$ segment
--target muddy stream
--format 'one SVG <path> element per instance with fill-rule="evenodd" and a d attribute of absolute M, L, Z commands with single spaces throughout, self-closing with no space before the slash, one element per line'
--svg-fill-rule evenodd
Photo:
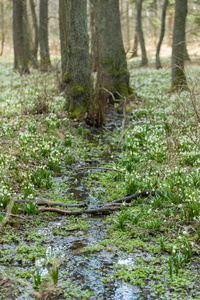
<path fill-rule="evenodd" d="M 36 227 L 36 232 L 44 236 L 44 240 L 42 246 L 46 248 L 46 261 L 50 260 L 56 257 L 60 264 L 59 273 L 59 280 L 65 283 L 66 289 L 79 289 L 79 292 L 88 291 L 93 292 L 94 296 L 89 296 L 89 299 L 114 299 L 118 300 L 157 299 L 147 286 L 142 290 L 138 287 L 116 279 L 113 276 L 115 265 L 119 264 L 128 266 L 132 266 L 136 257 L 146 255 L 145 253 L 129 255 L 114 248 L 110 251 L 103 250 L 91 252 L 80 252 L 84 247 L 97 245 L 104 240 L 107 234 L 103 216 L 93 217 L 89 217 L 83 214 L 82 219 L 88 221 L 89 227 L 86 231 L 80 228 L 67 231 L 68 217 L 64 216 L 55 218 L 55 221 L 49 222 L 48 227 L 40 226 Z M 90 189 L 84 187 L 84 180 L 88 175 L 88 169 L 83 169 L 84 163 L 76 163 L 75 171 L 66 169 L 62 177 L 54 177 L 54 191 L 67 198 L 71 194 L 79 202 L 87 202 L 89 209 L 99 205 L 98 199 L 95 199 Z M 15 267 L 20 270 L 35 270 L 35 266 L 34 262 L 24 264 L 21 262 L 15 262 Z M 106 129 L 113 131 L 121 129 L 121 120 L 110 121 L 106 124 Z M 48 265 L 44 264 L 45 259 L 41 259 L 36 262 L 40 267 L 42 277 L 48 274 Z M 33 299 L 31 291 L 27 286 L 27 290 L 22 292 L 20 296 L 14 299 Z M 99 138 L 104 139 L 105 144 L 109 142 L 107 138 L 103 135 L 99 133 L 92 134 L 93 143 L 98 143 Z M 112 159 L 109 150 L 100 155 L 103 163 L 108 162 Z M 14 245 L 0 244 L 0 250 L 13 249 Z M 76 297 L 76 295 L 65 298 L 62 294 L 55 299 L 85 299 Z M 29 242 L 25 239 L 20 242 L 20 246 L 34 245 L 34 242 Z M 93 166 L 98 167 L 103 166 L 97 161 L 95 161 L 95 157 L 90 157 Z M 109 277 L 113 280 L 109 283 L 104 280 Z M 1 265 L 1 268 L 7 269 L 8 266 Z M 89 172 L 97 172 L 94 169 Z M 80 221 L 77 216 L 77 223 Z M 86 161 L 85 166 L 89 166 Z M 55 230 L 60 233 L 55 234 Z M 66 182 L 68 187 L 66 189 Z"/>

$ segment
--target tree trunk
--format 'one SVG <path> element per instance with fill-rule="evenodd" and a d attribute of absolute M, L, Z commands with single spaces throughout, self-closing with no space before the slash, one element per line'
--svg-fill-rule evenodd
<path fill-rule="evenodd" d="M 34 31 L 34 41 L 33 46 L 31 51 L 33 66 L 37 68 L 38 66 L 38 62 L 37 55 L 38 51 L 39 37 L 39 31 L 37 18 L 35 9 L 35 5 L 34 0 L 30 0 L 30 4 L 32 19 Z"/>
<path fill-rule="evenodd" d="M 14 69 L 17 70 L 18 68 L 18 61 L 17 57 L 16 42 L 17 38 L 16 33 L 16 4 L 17 6 L 16 0 L 13 0 L 13 39 L 14 55 Z"/>
<path fill-rule="evenodd" d="M 59 0 L 59 25 L 60 37 L 61 55 L 61 60 L 62 78 L 62 82 L 63 88 L 67 82 L 68 79 L 66 77 L 66 80 L 64 75 L 67 69 L 67 54 L 66 56 L 67 48 L 67 33 L 66 14 L 67 14 L 66 7 L 66 1 L 64 0 Z"/>
<path fill-rule="evenodd" d="M 137 57 L 138 55 L 138 34 L 137 23 L 136 25 L 135 34 L 134 39 L 134 43 L 132 55 L 131 57 Z"/>
<path fill-rule="evenodd" d="M 4 55 L 3 54 L 4 46 L 5 39 L 4 24 L 4 3 L 3 0 L 0 4 L 1 16 L 0 15 L 1 23 L 1 47 L 0 56 Z"/>
<path fill-rule="evenodd" d="M 88 110 L 89 106 L 90 97 L 91 89 L 91 73 L 90 69 L 89 48 L 89 43 L 87 23 L 87 0 L 76 1 L 72 0 L 65 0 L 66 14 L 65 18 L 66 26 L 66 31 L 67 33 L 64 47 L 65 51 L 61 54 L 66 56 L 64 59 L 66 60 L 66 69 L 63 75 L 66 83 L 66 102 L 65 106 L 68 111 L 70 116 L 76 118 L 84 113 Z M 61 40 L 63 37 L 61 34 Z"/>
<path fill-rule="evenodd" d="M 23 0 L 23 22 L 24 38 L 24 45 L 25 53 L 27 64 L 31 61 L 30 42 L 30 34 L 31 36 L 29 22 L 27 12 L 27 0 Z"/>
<path fill-rule="evenodd" d="M 165 23 L 167 7 L 169 2 L 169 0 L 164 0 L 164 2 L 162 12 L 161 27 L 160 38 L 157 46 L 156 57 L 156 69 L 158 69 L 162 67 L 160 59 L 160 51 L 163 40 L 165 33 Z"/>
<path fill-rule="evenodd" d="M 49 53 L 48 36 L 48 0 L 40 0 L 40 30 L 39 34 L 40 44 L 40 54 L 41 62 L 40 60 L 41 68 L 43 71 L 47 71 L 49 66 L 50 66 L 50 57 Z"/>
<path fill-rule="evenodd" d="M 184 70 L 184 65 L 185 43 L 185 27 L 186 23 L 187 7 L 187 0 L 176 0 L 175 5 L 175 16 L 173 34 L 172 56 L 172 89 L 183 89 L 187 88 L 187 84 L 186 77 Z"/>
<path fill-rule="evenodd" d="M 127 67 L 126 56 L 123 44 L 121 29 L 120 17 L 119 8 L 119 0 L 108 0 L 106 1 L 98 0 L 97 22 L 98 38 L 98 46 L 99 58 L 97 82 L 100 88 L 103 87 L 113 94 L 118 98 L 118 92 L 123 96 L 127 96 L 129 92 L 129 73 Z"/>
<path fill-rule="evenodd" d="M 13 37 L 14 45 L 15 63 L 15 67 L 17 67 L 21 75 L 25 73 L 29 73 L 26 56 L 25 47 L 24 25 L 23 17 L 24 15 L 24 0 L 13 0 Z"/>
<path fill-rule="evenodd" d="M 96 72 L 97 70 L 98 59 L 97 42 L 97 32 L 96 23 L 97 5 L 97 0 L 90 0 L 90 23 L 91 41 L 91 60 L 92 72 Z"/>
<path fill-rule="evenodd" d="M 142 1 L 144 0 L 137 0 L 137 22 L 139 38 L 142 54 L 142 57 L 141 66 L 144 66 L 148 65 L 148 61 L 146 51 L 144 38 L 142 26 L 142 20 L 141 16 L 142 8 Z"/>
<path fill-rule="evenodd" d="M 174 15 L 174 10 L 172 4 L 171 5 L 169 1 L 169 6 L 168 21 L 167 23 L 168 27 L 168 44 L 171 48 L 172 42 L 173 31 Z"/>
<path fill-rule="evenodd" d="M 190 59 L 189 54 L 187 50 L 187 45 L 185 41 L 184 57 L 185 62 L 186 61 L 190 61 Z"/>
<path fill-rule="evenodd" d="M 98 127 L 102 126 L 105 121 L 105 111 L 107 100 L 111 98 L 113 102 L 113 96 L 116 98 L 120 98 L 129 94 L 130 87 L 129 86 L 129 73 L 127 67 L 126 56 L 123 44 L 122 38 L 120 18 L 119 5 L 119 0 L 98 0 L 97 11 L 97 32 L 98 54 L 98 66 L 96 90 L 95 94 L 94 115 L 95 118 L 93 123 Z"/>
<path fill-rule="evenodd" d="M 127 35 L 127 45 L 129 51 L 130 49 L 130 27 L 129 12 L 129 2 L 127 2 L 126 7 L 126 17 L 127 25 L 126 23 Z"/>
<path fill-rule="evenodd" d="M 157 1 L 158 0 L 154 0 L 153 5 L 154 14 L 154 18 L 157 19 L 158 8 Z M 154 38 L 155 48 L 157 44 L 157 28 L 156 24 L 153 24 L 154 32 Z"/>

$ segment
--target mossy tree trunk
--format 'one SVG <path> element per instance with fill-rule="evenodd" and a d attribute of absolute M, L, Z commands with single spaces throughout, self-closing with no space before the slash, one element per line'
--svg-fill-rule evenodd
<path fill-rule="evenodd" d="M 120 20 L 119 5 L 119 0 L 98 0 L 97 13 L 97 25 L 98 47 L 98 56 L 99 56 L 97 80 L 97 88 L 104 88 L 119 98 L 118 93 L 126 97 L 129 93 L 129 73 L 127 67 L 126 55 L 125 52 L 122 39 L 121 26 Z"/>
<path fill-rule="evenodd" d="M 33 45 L 31 50 L 32 62 L 34 67 L 37 68 L 38 66 L 38 61 L 37 57 L 39 41 L 39 31 L 37 17 L 35 9 L 35 4 L 34 0 L 30 0 L 30 4 L 32 19 L 34 31 L 34 38 Z"/>
<path fill-rule="evenodd" d="M 187 0 L 176 0 L 175 5 L 175 16 L 173 34 L 172 56 L 172 89 L 183 89 L 187 88 L 187 82 L 185 73 L 184 68 L 185 43 L 185 28 L 186 24 L 187 6 Z"/>
<path fill-rule="evenodd" d="M 48 0 L 40 0 L 40 23 L 39 32 L 40 50 L 40 54 L 41 62 L 40 60 L 41 67 L 43 71 L 47 71 L 47 70 L 50 65 L 49 45 L 48 42 Z"/>
<path fill-rule="evenodd" d="M 77 1 L 71 0 L 65 0 L 64 2 L 66 9 L 66 14 L 65 18 L 66 26 L 66 33 L 65 41 L 64 50 L 61 54 L 67 56 L 63 59 L 66 61 L 66 69 L 63 75 L 63 77 L 66 83 L 66 102 L 65 106 L 71 117 L 77 117 L 81 115 L 87 111 L 89 107 L 90 102 L 91 84 L 91 72 L 90 68 L 89 47 L 89 41 L 87 23 L 87 0 L 81 0 Z M 62 34 L 61 37 L 62 40 Z"/>
<path fill-rule="evenodd" d="M 25 73 L 29 73 L 26 54 L 25 45 L 25 39 L 24 18 L 24 0 L 13 0 L 13 32 L 14 52 L 15 57 L 14 62 L 15 60 L 14 65 L 19 71 L 22 76 Z"/>
<path fill-rule="evenodd" d="M 160 51 L 163 40 L 165 33 L 165 26 L 166 14 L 167 8 L 169 1 L 170 0 L 164 0 L 164 2 L 162 12 L 161 27 L 160 38 L 157 46 L 156 55 L 156 69 L 158 69 L 162 67 L 160 59 Z"/>
<path fill-rule="evenodd" d="M 139 39 L 141 49 L 142 53 L 142 57 L 141 66 L 145 66 L 148 65 L 148 61 L 147 57 L 145 44 L 143 31 L 142 26 L 142 19 L 141 15 L 142 11 L 142 4 L 143 0 L 137 0 L 137 24 Z"/>

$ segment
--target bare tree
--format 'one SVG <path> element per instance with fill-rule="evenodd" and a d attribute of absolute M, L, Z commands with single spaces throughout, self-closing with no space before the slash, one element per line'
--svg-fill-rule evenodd
<path fill-rule="evenodd" d="M 157 46 L 156 55 L 156 69 L 158 69 L 162 67 L 160 59 L 160 51 L 163 40 L 165 33 L 165 23 L 167 7 L 169 2 L 169 0 L 164 0 L 164 2 L 162 12 L 161 27 L 160 38 Z"/>
<path fill-rule="evenodd" d="M 33 65 L 34 67 L 38 67 L 38 61 L 37 56 L 39 40 L 39 31 L 37 17 L 35 9 L 35 4 L 34 0 L 30 0 L 30 4 L 32 19 L 34 31 L 34 40 L 31 52 Z"/>
<path fill-rule="evenodd" d="M 43 71 L 47 71 L 48 67 L 50 64 L 49 46 L 48 41 L 48 0 L 40 0 L 40 27 L 39 31 L 40 49 L 41 67 Z"/>
<path fill-rule="evenodd" d="M 97 30 L 96 25 L 97 7 L 97 0 L 90 0 L 90 31 L 91 37 L 90 41 L 91 55 L 91 60 L 92 72 L 98 71 L 97 70 L 98 57 L 97 44 Z"/>
<path fill-rule="evenodd" d="M 25 73 L 29 73 L 25 48 L 25 41 L 24 26 L 24 22 L 23 18 L 24 14 L 24 0 L 13 0 L 13 32 L 14 50 L 15 60 L 14 65 L 19 71 L 21 75 Z"/>
<path fill-rule="evenodd" d="M 176 0 L 175 5 L 175 16 L 173 34 L 172 56 L 172 89 L 185 89 L 187 86 L 187 82 L 185 73 L 184 69 L 184 65 L 185 43 L 185 28 L 186 24 L 187 6 L 187 0 Z"/>
<path fill-rule="evenodd" d="M 31 61 L 31 57 L 30 44 L 30 38 L 31 32 L 28 18 L 27 9 L 27 0 L 23 0 L 23 23 L 24 39 L 24 44 L 25 54 L 27 62 L 27 64 Z"/>
<path fill-rule="evenodd" d="M 142 53 L 142 57 L 141 66 L 145 66 L 148 65 L 148 61 L 146 51 L 144 38 L 142 26 L 142 19 L 141 15 L 142 9 L 142 4 L 143 0 L 137 0 L 137 24 L 139 39 Z"/>
<path fill-rule="evenodd" d="M 1 23 L 0 21 L 1 27 L 1 45 L 0 56 L 3 55 L 4 45 L 5 39 L 4 24 L 4 3 L 2 0 L 0 3 L 0 19 Z"/>
<path fill-rule="evenodd" d="M 62 77 L 62 83 L 63 87 L 64 87 L 68 80 L 68 78 L 65 78 L 65 73 L 67 69 L 67 54 L 66 56 L 67 48 L 67 42 L 68 44 L 67 37 L 67 22 L 66 17 L 67 13 L 66 8 L 66 1 L 64 0 L 59 0 L 59 26 L 60 36 L 61 54 L 61 59 Z"/>
<path fill-rule="evenodd" d="M 136 25 L 134 38 L 134 42 L 132 56 L 130 57 L 137 57 L 138 55 L 138 32 L 137 23 Z"/>

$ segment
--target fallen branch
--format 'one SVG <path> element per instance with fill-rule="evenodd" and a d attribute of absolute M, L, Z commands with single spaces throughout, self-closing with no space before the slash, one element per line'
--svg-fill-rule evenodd
<path fill-rule="evenodd" d="M 122 203 L 124 202 L 129 203 L 133 200 L 141 197 L 144 198 L 146 198 L 150 196 L 162 195 L 166 192 L 162 191 L 145 190 L 144 190 L 140 192 L 123 198 L 121 198 L 112 202 L 109 202 L 107 205 L 118 203 Z"/>
<path fill-rule="evenodd" d="M 38 209 L 37 211 L 40 212 L 55 212 L 59 214 L 66 215 L 74 215 L 91 214 L 95 215 L 98 214 L 109 214 L 116 210 L 120 209 L 120 207 L 118 206 L 111 206 L 109 207 L 104 207 L 93 209 L 87 210 L 71 211 L 67 211 L 59 209 L 53 208 L 43 208 L 43 207 Z"/>
<path fill-rule="evenodd" d="M 73 207 L 87 207 L 87 204 L 85 203 L 74 204 L 62 203 L 53 202 L 44 200 L 37 200 L 36 203 L 39 206 L 56 206 Z M 21 200 L 15 199 L 17 200 L 13 200 L 17 203 L 29 203 L 33 201 L 29 200 Z"/>
<path fill-rule="evenodd" d="M 72 211 L 68 211 L 55 208 L 49 208 L 41 207 L 43 208 L 38 208 L 37 212 L 53 212 L 64 215 L 75 215 L 90 214 L 94 215 L 99 214 L 108 214 L 112 213 L 112 212 L 120 209 L 120 205 L 118 205 L 124 202 L 128 203 L 132 202 L 131 201 L 140 197 L 146 198 L 150 196 L 163 195 L 164 193 L 164 191 L 157 191 L 149 190 L 145 190 L 138 193 L 122 198 L 106 204 L 99 208 L 84 210 Z"/>

